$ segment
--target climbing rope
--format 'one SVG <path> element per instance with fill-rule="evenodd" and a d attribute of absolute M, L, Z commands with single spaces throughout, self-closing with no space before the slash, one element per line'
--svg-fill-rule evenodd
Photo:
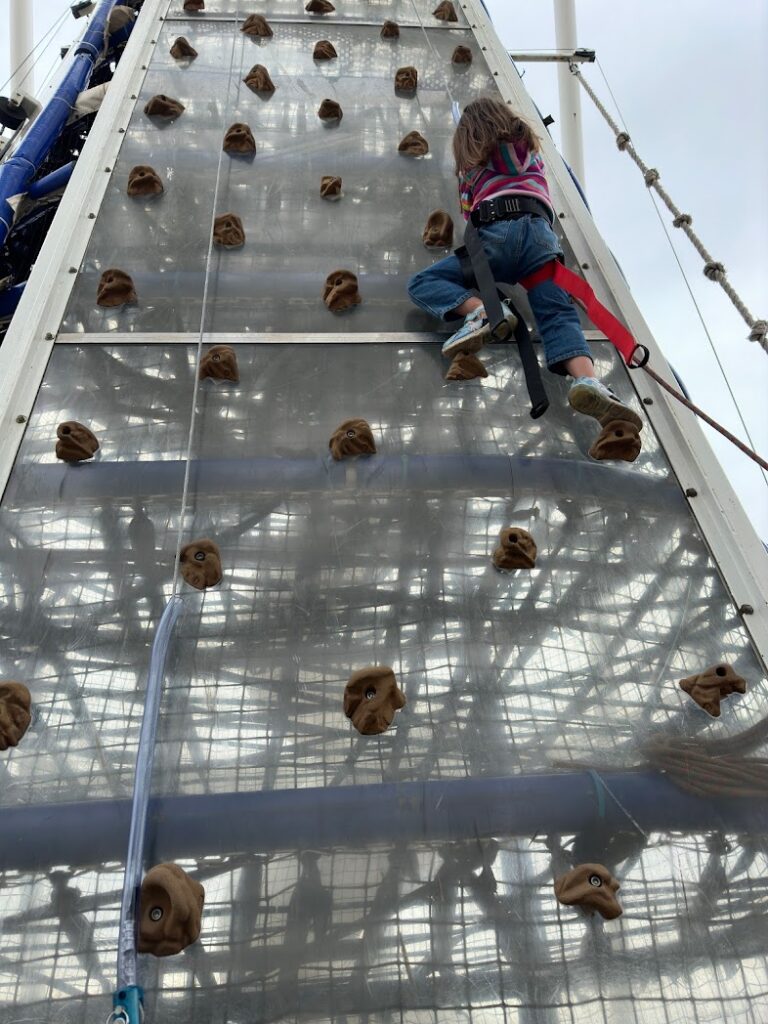
<path fill-rule="evenodd" d="M 750 341 L 757 342 L 768 354 L 768 320 L 755 318 L 728 280 L 725 265 L 714 259 L 692 227 L 692 216 L 679 209 L 660 182 L 660 173 L 657 169 L 648 167 L 634 148 L 628 132 L 621 130 L 597 95 L 584 78 L 576 63 L 570 61 L 569 68 L 612 130 L 619 150 L 628 154 L 642 172 L 646 186 L 655 190 L 673 215 L 673 225 L 686 234 L 704 261 L 703 272 L 708 279 L 720 285 L 750 329 L 748 337 Z"/>
<path fill-rule="evenodd" d="M 180 558 L 185 526 L 185 518 L 189 493 L 191 463 L 195 429 L 197 417 L 197 406 L 200 383 L 199 369 L 206 326 L 206 314 L 208 309 L 214 241 L 214 232 L 225 152 L 220 144 L 206 256 L 200 320 L 194 366 L 194 381 L 191 412 L 185 459 L 185 467 L 182 491 L 172 587 L 172 595 L 176 596 L 179 588 Z M 222 138 L 230 106 L 230 98 L 236 49 L 239 33 L 234 30 L 228 73 L 227 94 L 223 107 L 224 121 L 222 125 Z M 235 19 L 239 21 L 239 2 L 235 7 Z"/>
<path fill-rule="evenodd" d="M 642 369 L 663 389 L 742 451 L 746 455 L 765 470 L 768 470 L 768 462 L 745 444 L 723 426 L 712 418 L 661 377 L 652 369 L 645 364 Z"/>

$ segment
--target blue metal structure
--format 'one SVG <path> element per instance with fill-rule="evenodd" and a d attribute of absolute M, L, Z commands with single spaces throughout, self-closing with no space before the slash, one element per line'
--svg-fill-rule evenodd
<path fill-rule="evenodd" d="M 42 163 L 59 136 L 70 115 L 77 97 L 86 87 L 97 60 L 104 54 L 107 43 L 106 33 L 109 15 L 117 0 L 99 0 L 83 38 L 73 47 L 67 70 L 55 92 L 38 116 L 14 154 L 0 166 L 0 246 L 4 242 L 13 224 L 14 214 L 8 199 L 14 196 L 26 193 Z"/>

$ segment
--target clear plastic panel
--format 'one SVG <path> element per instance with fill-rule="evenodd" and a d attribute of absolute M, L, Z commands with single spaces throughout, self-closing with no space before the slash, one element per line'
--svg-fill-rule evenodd
<path fill-rule="evenodd" d="M 224 582 L 204 594 L 181 584 L 184 605 L 162 702 L 153 788 L 167 815 L 152 811 L 147 862 L 171 856 L 207 887 L 202 939 L 178 958 L 141 960 L 149 1022 L 205 1024 L 265 1021 L 361 1024 L 595 1024 L 762 1023 L 768 980 L 763 918 L 766 864 L 762 811 L 729 829 L 711 800 L 684 805 L 694 821 L 644 829 L 604 780 L 652 778 L 648 799 L 676 808 L 686 794 L 663 775 L 665 751 L 687 770 L 686 740 L 748 754 L 763 746 L 767 680 L 650 426 L 632 468 L 588 460 L 597 425 L 566 408 L 564 380 L 546 375 L 552 406 L 544 420 L 530 420 L 516 350 L 500 345 L 486 351 L 487 380 L 447 385 L 438 345 L 387 341 L 387 332 L 426 331 L 435 326 L 407 303 L 405 277 L 437 257 L 420 244 L 427 213 L 442 206 L 460 223 L 451 166 L 451 98 L 462 103 L 494 83 L 469 30 L 440 28 L 430 14 L 437 2 L 339 2 L 332 18 L 307 16 L 302 0 L 279 0 L 262 9 L 276 28 L 272 40 L 254 41 L 236 32 L 242 6 L 210 0 L 202 17 L 180 18 L 180 0 L 170 7 L 61 328 L 71 333 L 211 331 L 219 343 L 241 334 L 298 333 L 330 344 L 239 343 L 240 384 L 195 383 L 198 350 L 193 344 L 59 345 L 54 349 L 0 513 L 0 677 L 24 680 L 32 691 L 35 717 L 23 743 L 0 756 L 0 802 L 13 826 L 0 844 L 0 1021 L 86 1024 L 106 1017 L 114 976 L 124 842 L 109 836 L 110 813 L 130 796 L 150 645 L 172 585 L 177 538 L 212 537 L 222 548 Z M 546 778 L 540 828 L 476 831 L 470 796 L 455 818 L 422 820 L 418 796 L 441 785 L 514 787 Z M 386 734 L 361 738 L 343 715 L 342 693 L 348 674 L 371 661 L 393 665 L 408 702 Z M 602 861 L 620 878 L 624 917 L 605 923 L 557 904 L 551 879 L 575 862 Z M 724 660 L 748 680 L 748 693 L 724 701 L 720 719 L 708 718 L 678 687 L 680 677 Z M 500 527 L 513 523 L 533 532 L 540 558 L 529 574 L 498 574 L 489 561 Z M 327 450 L 331 430 L 349 416 L 364 416 L 374 428 L 377 455 L 335 464 Z M 93 463 L 66 467 L 53 456 L 56 425 L 67 418 L 87 422 L 102 444 Z M 359 273 L 364 302 L 347 316 L 332 316 L 319 299 L 326 274 L 340 265 Z M 99 273 L 116 264 L 134 275 L 140 303 L 115 312 L 94 305 Z M 247 843 L 234 840 L 237 822 L 204 817 L 234 796 L 274 802 Z M 232 210 L 245 221 L 246 247 L 212 254 L 206 311 L 203 299 L 212 215 Z M 219 155 L 225 129 L 238 119 L 252 124 L 259 152 L 251 163 Z M 152 164 L 167 185 L 159 202 L 132 201 L 124 194 L 129 169 Z M 152 126 L 141 110 L 155 92 L 181 98 L 187 110 L 172 126 Z M 373 809 L 352 822 L 339 813 L 371 795 L 383 818 L 397 813 L 413 832 L 381 837 Z M 613 349 L 598 343 L 598 373 L 641 412 Z M 590 793 L 589 811 L 569 830 L 557 824 L 579 775 Z M 335 841 L 319 841 L 305 802 L 335 807 Z M 255 63 L 266 64 L 278 90 L 265 101 L 241 81 Z M 413 128 L 428 136 L 430 155 L 415 161 L 396 155 L 397 142 Z M 394 69 L 413 63 L 421 76 L 415 99 L 394 96 Z M 340 101 L 346 115 L 337 128 L 324 128 L 315 113 L 325 95 Z M 188 67 L 171 60 L 169 44 L 183 33 L 201 53 Z M 320 200 L 319 176 L 338 173 L 345 182 L 340 203 Z M 311 46 L 322 37 L 335 42 L 339 61 L 315 65 Z M 405 25 L 398 43 L 380 41 L 377 26 L 387 16 Z M 471 68 L 452 67 L 449 54 L 461 42 L 474 49 Z M 377 332 L 381 344 L 332 343 L 349 332 Z M 182 515 L 185 456 L 194 412 L 189 491 Z M 182 805 L 201 812 L 173 835 Z"/>
<path fill-rule="evenodd" d="M 161 711 L 154 790 L 170 795 L 216 794 L 323 787 L 328 793 L 365 783 L 479 779 L 648 766 L 645 739 L 739 736 L 761 722 L 766 682 L 651 431 L 635 468 L 591 464 L 583 457 L 596 426 L 564 409 L 563 381 L 548 377 L 554 405 L 544 421 L 529 419 L 515 349 L 500 346 L 487 351 L 488 380 L 462 385 L 444 383 L 437 345 L 238 345 L 241 385 L 201 385 L 185 536 L 209 533 L 222 545 L 223 585 L 202 595 L 184 586 L 186 606 Z M 202 941 L 179 958 L 143 964 L 149 1019 L 169 1021 L 392 1019 L 504 1021 L 523 1004 L 531 1021 L 675 1020 L 669 999 L 714 1023 L 725 1004 L 752 1014 L 766 974 L 757 920 L 739 918 L 752 906 L 766 868 L 759 836 L 642 835 L 629 817 L 607 836 L 587 817 L 584 834 L 539 841 L 464 837 L 328 848 L 295 821 L 296 848 L 275 850 L 264 821 L 265 847 L 179 859 L 208 889 Z M 49 803 L 128 796 L 149 643 L 171 583 L 196 346 L 56 347 L 3 505 L 4 543 L 3 674 L 28 681 L 37 711 L 28 738 L 3 758 L 13 784 L 1 790 L 6 805 Z M 113 968 L 119 876 L 114 862 L 95 867 L 86 817 L 73 865 L 63 862 L 52 837 L 49 871 L 7 873 L 2 951 L 14 970 L 0 982 L 5 1013 L 86 1024 L 103 1005 Z M 409 702 L 382 737 L 358 737 L 342 714 L 341 697 L 348 672 L 372 660 L 393 663 Z M 615 866 L 628 912 L 604 927 L 555 904 L 550 877 L 586 851 Z M 700 712 L 676 686 L 680 675 L 725 657 L 749 680 L 749 693 L 725 702 L 717 723 Z M 488 561 L 498 529 L 509 521 L 530 527 L 541 550 L 539 567 L 523 577 L 498 574 Z M 51 447 L 57 421 L 87 412 L 102 442 L 101 459 L 78 468 L 57 465 Z M 370 417 L 380 453 L 352 464 L 330 465 L 327 437 L 341 418 L 357 413 Z M 604 346 L 598 370 L 631 402 L 626 373 Z M 688 948 L 695 940 L 700 971 L 690 970 Z M 215 846 L 228 850 L 225 826 Z"/>
<path fill-rule="evenodd" d="M 331 36 L 340 58 L 323 64 L 312 60 L 313 45 L 321 36 L 312 25 L 282 25 L 271 40 L 236 37 L 232 75 L 232 27 L 202 21 L 165 26 L 133 115 L 62 326 L 63 332 L 145 331 L 196 332 L 200 325 L 213 200 L 225 129 L 235 122 L 246 122 L 253 130 L 258 151 L 253 159 L 223 155 L 216 213 L 235 212 L 243 222 L 247 242 L 240 250 L 215 250 L 212 259 L 206 325 L 209 330 L 235 332 L 373 332 L 430 330 L 436 323 L 411 304 L 405 290 L 406 277 L 449 251 L 428 251 L 421 241 L 428 214 L 440 207 L 453 216 L 458 245 L 462 226 L 450 151 L 453 124 L 446 86 L 462 104 L 494 83 L 470 33 L 455 30 L 426 34 L 417 28 L 404 30 L 396 47 L 361 26 L 340 25 Z M 344 315 L 332 315 L 321 302 L 325 278 L 340 266 L 359 275 L 363 304 Z M 114 264 L 131 273 L 136 285 L 139 303 L 114 312 L 95 305 L 99 274 Z M 165 182 L 165 194 L 149 201 L 130 199 L 125 192 L 129 170 L 137 164 L 151 164 Z M 187 108 L 174 123 L 155 125 L 142 113 L 145 102 L 158 92 L 181 100 Z M 266 65 L 277 89 L 269 99 L 252 93 L 241 80 L 256 62 Z M 414 98 L 400 98 L 394 91 L 395 69 L 406 64 L 417 65 L 420 86 Z M 185 68 L 169 55 L 171 42 L 183 29 L 201 55 Z M 398 143 L 412 129 L 428 138 L 430 154 L 414 159 L 397 154 Z M 316 114 L 325 97 L 339 101 L 345 116 L 337 126 L 327 127 Z M 343 198 L 335 203 L 320 198 L 321 176 L 338 174 L 343 180 Z M 477 58 L 469 68 L 451 65 L 450 55 L 458 43 L 470 44 Z"/>
<path fill-rule="evenodd" d="M 451 24 L 466 26 L 467 20 L 460 0 L 454 0 L 454 8 L 457 18 L 456 23 L 447 23 L 435 18 L 433 13 L 441 0 L 337 0 L 334 11 L 324 16 L 305 11 L 307 0 L 269 0 L 263 3 L 232 0 L 206 0 L 204 11 L 195 16 L 195 20 L 203 21 L 227 16 L 241 23 L 249 14 L 258 13 L 265 15 L 271 23 L 297 20 L 308 21 L 331 30 L 336 22 L 347 20 L 380 25 L 386 20 L 396 21 L 400 25 L 418 25 L 431 28 L 447 27 Z M 168 17 L 174 19 L 190 19 L 189 13 L 183 11 L 183 0 L 171 0 Z"/>

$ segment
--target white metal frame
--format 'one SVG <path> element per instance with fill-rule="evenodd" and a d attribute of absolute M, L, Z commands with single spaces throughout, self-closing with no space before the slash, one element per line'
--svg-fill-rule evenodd
<path fill-rule="evenodd" d="M 0 351 L 0 494 L 4 491 L 68 301 L 95 222 L 94 216 L 102 200 L 133 109 L 130 97 L 139 93 L 153 49 L 159 22 L 170 0 L 146 0 L 121 59 L 37 260 Z"/>
<path fill-rule="evenodd" d="M 154 44 L 153 35 L 169 5 L 169 0 L 146 0 L 145 4 L 47 238 L 0 353 L 0 493 L 4 490 L 76 276 L 68 268 L 80 265 L 95 221 L 88 214 L 97 211 L 110 178 L 104 169 L 113 167 L 132 110 L 131 95 L 138 94 Z M 648 376 L 637 370 L 629 376 L 647 412 L 737 608 L 753 608 L 742 619 L 761 658 L 768 662 L 768 584 L 768 555 L 707 442 L 694 415 L 670 399 Z M 634 337 L 649 348 L 653 367 L 672 381 L 673 375 L 641 315 L 612 256 L 595 225 L 551 140 L 545 134 L 541 145 L 552 178 L 563 199 L 564 210 L 558 210 L 574 253 L 599 297 L 610 303 L 611 294 Z M 463 0 L 462 7 L 504 98 L 535 122 L 538 114 L 479 0 Z M 129 335 L 66 335 L 59 342 L 111 344 L 186 341 L 188 336 L 147 334 Z M 379 336 L 367 334 L 332 340 L 381 341 Z M 263 343 L 265 336 L 250 335 L 237 340 Z M 389 336 L 391 340 L 412 342 L 413 336 Z M 328 335 L 302 339 L 328 342 Z M 281 341 L 298 339 L 283 335 Z"/>
<path fill-rule="evenodd" d="M 764 664 L 768 663 L 768 554 L 707 441 L 694 414 L 670 398 L 651 378 L 638 369 L 629 376 L 675 473 L 737 609 L 742 610 L 743 622 Z M 670 367 L 651 334 L 614 259 L 593 220 L 550 137 L 543 132 L 542 149 L 549 173 L 564 197 L 566 209 L 558 211 L 569 240 L 590 284 L 601 299 L 607 299 L 601 280 L 592 268 L 599 270 L 633 336 L 650 350 L 653 369 L 670 381 L 675 381 Z M 461 5 L 505 100 L 536 124 L 539 114 L 500 41 L 480 0 L 463 0 Z"/>

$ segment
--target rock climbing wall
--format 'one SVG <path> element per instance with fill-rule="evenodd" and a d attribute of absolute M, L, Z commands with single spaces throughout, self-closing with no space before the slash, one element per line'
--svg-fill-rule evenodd
<path fill-rule="evenodd" d="M 175 1024 L 259 1021 L 578 1024 L 759 1021 L 768 981 L 764 907 L 768 861 L 754 803 L 766 790 L 760 767 L 743 763 L 763 744 L 767 680 L 650 424 L 634 464 L 589 460 L 598 426 L 566 408 L 564 380 L 548 376 L 551 411 L 531 420 L 516 349 L 498 345 L 481 353 L 488 377 L 447 383 L 435 323 L 408 305 L 405 278 L 444 254 L 421 243 L 429 213 L 442 208 L 460 222 L 450 165 L 451 109 L 494 83 L 460 6 L 456 28 L 431 16 L 435 1 L 338 2 L 330 15 L 308 15 L 301 0 L 273 0 L 256 10 L 213 0 L 195 17 L 174 0 L 162 25 L 0 512 L 0 678 L 23 680 L 32 695 L 28 728 L 1 757 L 0 1018 L 83 1023 L 106 1016 L 112 991 L 128 811 L 151 644 L 164 606 L 175 592 L 184 598 L 161 703 L 152 790 L 165 809 L 151 815 L 146 867 L 172 860 L 188 873 L 193 904 L 205 886 L 200 939 L 176 954 L 195 935 L 196 915 L 169 957 L 141 957 L 147 1020 Z M 350 675 L 369 666 L 391 666 L 406 702 L 390 704 L 386 731 L 367 735 L 343 700 Z M 719 719 L 697 704 L 678 681 L 726 663 L 746 682 L 746 692 L 723 697 Z M 220 555 L 221 581 L 207 589 L 173 574 L 177 546 L 208 537 Z M 537 548 L 534 568 L 501 573 L 492 563 L 501 530 L 511 526 L 530 532 Z M 56 459 L 56 426 L 73 420 L 91 428 L 100 447 L 78 466 Z M 328 442 L 343 420 L 368 422 L 377 453 L 337 461 Z M 357 275 L 362 303 L 336 315 L 322 304 L 325 278 L 339 267 Z M 643 409 L 613 348 L 597 341 L 598 371 L 639 414 Z M 137 300 L 127 306 L 98 306 L 99 280 L 110 267 L 131 275 Z M 580 886 L 619 900 L 624 915 L 585 914 L 571 903 Z M 209 248 L 214 217 L 236 215 L 246 236 L 239 248 Z M 125 194 L 132 167 L 153 167 L 165 191 L 150 198 Z M 257 147 L 252 159 L 221 152 L 233 123 L 249 124 Z M 185 111 L 167 124 L 150 120 L 143 108 L 158 93 L 181 101 Z M 238 373 L 226 351 L 201 381 L 197 362 L 213 342 L 234 347 Z M 276 90 L 259 96 L 241 81 L 256 63 L 266 67 Z M 248 13 L 266 14 L 274 36 L 252 39 L 239 30 Z M 395 94 L 395 71 L 411 64 L 419 73 L 415 96 Z M 410 130 L 426 137 L 430 153 L 414 159 L 396 151 Z M 319 194 L 322 176 L 341 176 L 343 194 L 333 203 Z M 316 114 L 324 98 L 341 104 L 343 120 L 327 125 Z M 180 34 L 199 52 L 188 65 L 168 52 Z M 316 63 L 312 49 L 326 38 L 339 56 Z M 401 23 L 398 40 L 379 38 L 385 17 Z M 470 66 L 450 63 L 457 44 L 473 51 Z"/>

